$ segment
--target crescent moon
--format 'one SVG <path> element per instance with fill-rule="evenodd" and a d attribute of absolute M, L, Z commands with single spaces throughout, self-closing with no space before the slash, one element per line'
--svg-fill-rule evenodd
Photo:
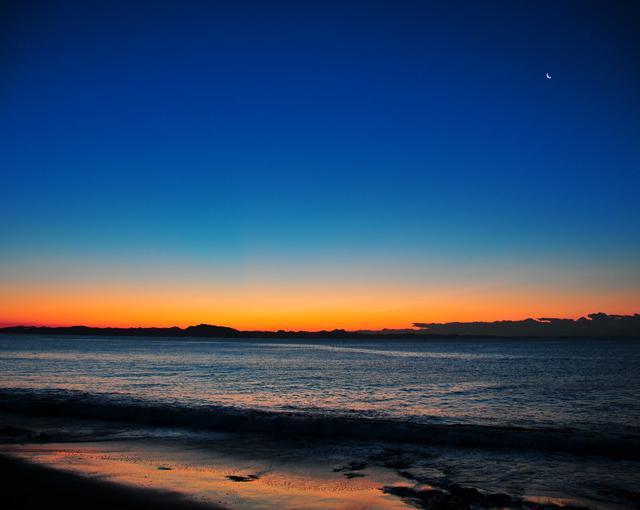
<path fill-rule="evenodd" d="M 546 73 L 546 78 L 548 79 L 552 79 L 552 77 L 548 74 L 550 73 Z"/>

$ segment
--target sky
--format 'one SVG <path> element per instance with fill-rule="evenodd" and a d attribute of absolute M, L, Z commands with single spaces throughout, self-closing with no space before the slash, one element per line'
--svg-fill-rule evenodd
<path fill-rule="evenodd" d="M 443 1 L 293 2 L 203 1 L 58 1 L 4 2 L 0 10 L 0 324 L 159 326 L 210 323 L 249 329 L 403 328 L 417 322 L 512 319 L 543 316 L 577 317 L 592 312 L 627 313 L 640 312 L 640 30 L 640 5 L 633 1 Z"/>

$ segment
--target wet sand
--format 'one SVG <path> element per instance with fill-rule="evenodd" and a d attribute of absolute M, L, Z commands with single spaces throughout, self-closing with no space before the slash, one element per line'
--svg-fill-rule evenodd
<path fill-rule="evenodd" d="M 298 459 L 292 462 L 281 454 L 268 459 L 256 459 L 251 454 L 235 455 L 229 451 L 217 454 L 203 444 L 168 441 L 129 440 L 86 443 L 57 443 L 42 445 L 15 445 L 3 447 L 1 451 L 15 458 L 79 477 L 83 480 L 139 489 L 150 495 L 152 501 L 155 493 L 182 494 L 188 501 L 227 508 L 241 508 L 245 509 L 276 508 L 318 509 L 322 508 L 387 510 L 406 508 L 401 499 L 380 490 L 383 486 L 402 482 L 402 478 L 393 472 L 360 466 L 326 464 L 326 460 L 302 462 Z"/>
<path fill-rule="evenodd" d="M 576 461 L 570 458 L 565 465 L 561 456 L 522 458 L 522 454 L 494 453 L 477 450 L 426 449 L 391 443 L 359 442 L 340 440 L 285 439 L 275 435 L 242 434 L 222 432 L 188 433 L 183 430 L 137 428 L 126 424 L 0 414 L 0 468 L 8 490 L 4 491 L 5 508 L 42 508 L 52 504 L 68 508 L 194 508 L 216 508 L 262 510 L 288 509 L 305 510 L 327 509 L 354 510 L 509 508 L 525 510 L 549 510 L 587 508 L 594 510 L 633 509 L 634 493 L 584 498 L 558 489 L 543 480 L 542 473 L 552 468 L 561 474 Z M 596 469 L 598 460 L 590 460 L 582 466 L 583 471 Z M 620 466 L 621 472 L 630 472 L 634 464 Z M 558 481 L 556 487 L 569 487 L 565 481 Z M 560 478 L 547 473 L 547 478 Z M 529 479 L 528 470 L 536 479 Z"/>
<path fill-rule="evenodd" d="M 0 499 L 3 508 L 10 510 L 61 508 L 69 510 L 85 510 L 89 507 L 93 510 L 143 510 L 151 507 L 160 510 L 223 510 L 220 505 L 197 503 L 176 492 L 144 489 L 103 481 L 96 477 L 81 476 L 67 471 L 54 469 L 22 460 L 12 456 L 0 455 L 0 477 L 3 489 Z"/>

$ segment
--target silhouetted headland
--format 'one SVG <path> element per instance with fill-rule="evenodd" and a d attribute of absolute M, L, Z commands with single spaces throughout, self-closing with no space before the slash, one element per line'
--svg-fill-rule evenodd
<path fill-rule="evenodd" d="M 604 313 L 593 313 L 578 319 L 549 318 L 529 319 L 517 321 L 470 322 L 430 323 L 414 323 L 415 327 L 419 328 L 427 334 L 469 336 L 516 337 L 552 337 L 617 336 L 640 336 L 640 314 L 626 315 L 611 315 Z"/>
<path fill-rule="evenodd" d="M 125 328 L 80 326 L 62 327 L 34 326 L 16 326 L 0 328 L 0 333 L 11 334 L 86 335 L 115 336 L 230 338 L 288 338 L 311 339 L 403 339 L 470 338 L 484 337 L 488 338 L 585 337 L 640 337 L 640 314 L 626 315 L 611 315 L 604 313 L 594 313 L 578 319 L 546 318 L 484 322 L 414 323 L 415 329 L 390 329 L 349 331 L 342 329 L 315 331 L 254 331 L 240 330 L 229 327 L 203 324 L 184 328 L 176 327 L 161 328 L 155 327 L 141 327 Z"/>

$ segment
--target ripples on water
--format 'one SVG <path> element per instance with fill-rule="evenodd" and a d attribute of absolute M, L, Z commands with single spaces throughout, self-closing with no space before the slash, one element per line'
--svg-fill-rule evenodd
<path fill-rule="evenodd" d="M 358 414 L 415 421 L 538 427 L 575 427 L 593 430 L 636 432 L 640 416 L 640 340 L 508 340 L 404 342 L 275 342 L 160 339 L 111 337 L 58 337 L 1 335 L 0 340 L 0 388 L 79 390 L 83 392 L 135 397 L 146 401 L 196 406 L 211 404 L 273 411 L 292 410 L 321 413 Z"/>

